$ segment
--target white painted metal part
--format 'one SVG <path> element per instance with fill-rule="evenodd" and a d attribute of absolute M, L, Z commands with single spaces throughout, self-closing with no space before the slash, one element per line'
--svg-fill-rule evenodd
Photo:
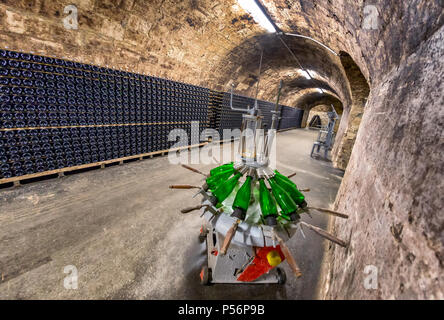
<path fill-rule="evenodd" d="M 250 246 L 262 247 L 271 246 L 276 246 L 277 242 L 273 237 L 272 227 L 264 225 L 252 225 L 243 221 L 239 224 L 235 234 L 232 240 L 236 245 L 245 247 Z M 222 213 L 215 215 L 206 209 L 204 212 L 204 217 L 207 222 L 212 225 L 216 232 L 224 236 L 236 221 L 236 219 L 224 213 Z M 275 227 L 275 231 L 285 242 L 293 236 L 297 229 L 296 225 L 290 224 L 285 230 L 280 226 Z"/>

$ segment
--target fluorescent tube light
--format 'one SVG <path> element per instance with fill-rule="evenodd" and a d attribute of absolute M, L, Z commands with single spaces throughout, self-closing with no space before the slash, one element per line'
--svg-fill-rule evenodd
<path fill-rule="evenodd" d="M 269 32 L 272 33 L 276 32 L 276 30 L 273 25 L 267 17 L 262 11 L 254 0 L 237 0 L 237 1 L 241 7 L 251 15 L 255 21 L 257 23 Z"/>

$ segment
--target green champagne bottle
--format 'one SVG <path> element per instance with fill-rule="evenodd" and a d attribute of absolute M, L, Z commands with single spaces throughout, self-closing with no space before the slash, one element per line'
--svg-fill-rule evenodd
<path fill-rule="evenodd" d="M 280 177 L 291 182 L 291 183 L 295 183 L 292 181 L 286 176 L 282 174 L 277 170 L 274 170 L 275 174 Z"/>
<path fill-rule="evenodd" d="M 277 224 L 277 209 L 275 201 L 269 191 L 265 183 L 262 177 L 259 181 L 259 201 L 262 214 L 268 226 L 273 226 Z"/>
<path fill-rule="evenodd" d="M 214 168 L 210 170 L 210 176 L 212 176 L 220 172 L 224 171 L 228 169 L 232 169 L 234 167 L 234 163 L 233 162 L 229 162 L 231 163 L 224 164 L 220 166 Z"/>
<path fill-rule="evenodd" d="M 204 184 L 202 188 L 206 191 L 208 190 L 212 191 L 216 189 L 220 184 L 226 180 L 235 172 L 234 168 L 233 168 L 222 171 L 219 172 L 214 175 L 212 175 L 206 179 L 206 183 Z"/>
<path fill-rule="evenodd" d="M 271 187 L 274 196 L 281 209 L 283 214 L 289 216 L 294 221 L 298 219 L 298 214 L 296 213 L 297 209 L 297 205 L 293 200 L 289 194 L 275 181 L 273 176 L 273 178 L 269 178 L 268 181 Z"/>
<path fill-rule="evenodd" d="M 238 191 L 232 206 L 233 210 L 232 217 L 236 217 L 238 219 L 244 220 L 245 218 L 246 212 L 249 206 L 250 201 L 251 197 L 251 187 L 252 177 L 248 175 L 244 183 Z"/>
<path fill-rule="evenodd" d="M 219 185 L 213 193 L 213 194 L 210 198 L 210 202 L 215 206 L 218 204 L 222 203 L 231 193 L 237 184 L 242 174 L 238 172 L 238 173 L 231 178 Z"/>
<path fill-rule="evenodd" d="M 305 200 L 305 196 L 299 191 L 296 184 L 287 177 L 283 175 L 276 170 L 275 171 L 276 175 L 274 177 L 276 182 L 282 186 L 290 195 L 294 201 L 297 205 L 303 208 L 307 206 L 307 204 Z"/>

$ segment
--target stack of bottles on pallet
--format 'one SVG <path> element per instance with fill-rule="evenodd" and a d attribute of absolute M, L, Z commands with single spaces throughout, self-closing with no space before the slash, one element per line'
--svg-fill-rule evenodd
<path fill-rule="evenodd" d="M 275 108 L 275 104 L 271 102 L 260 100 L 258 100 L 258 107 L 260 110 L 263 117 L 263 118 L 262 122 L 264 126 L 265 132 L 271 127 L 272 119 L 272 112 Z M 281 111 L 281 106 L 279 105 L 278 111 Z"/>
<path fill-rule="evenodd" d="M 209 128 L 216 129 L 220 127 L 220 121 L 221 117 L 220 116 L 222 107 L 223 95 L 225 93 L 211 90 L 210 93 L 208 109 Z M 210 138 L 215 139 L 215 136 Z"/>
<path fill-rule="evenodd" d="M 170 130 L 179 128 L 188 132 L 189 141 L 199 141 L 198 133 L 194 133 L 195 137 L 191 136 L 191 121 L 199 121 L 201 131 L 208 126 L 208 117 L 209 89 L 159 78 L 32 54 L 0 50 L 0 179 L 27 174 L 158 151 L 170 148 L 176 141 L 167 141 Z"/>
<path fill-rule="evenodd" d="M 230 105 L 230 93 L 223 93 L 220 108 L 219 122 L 219 126 L 218 130 L 222 140 L 224 139 L 223 135 L 224 129 L 240 129 L 242 122 L 242 115 L 244 112 L 239 111 L 231 110 Z M 255 105 L 251 103 L 252 100 L 254 104 L 254 99 L 237 95 L 233 95 L 233 107 L 239 109 L 243 109 L 247 110 L 247 106 L 253 107 Z M 232 132 L 236 135 L 232 138 L 239 138 L 239 132 Z M 226 139 L 229 137 L 225 137 Z"/>
<path fill-rule="evenodd" d="M 219 108 L 220 108 L 220 118 L 219 131 L 222 136 L 223 129 L 240 129 L 242 122 L 242 115 L 246 112 L 231 110 L 230 105 L 230 93 L 224 93 L 223 96 L 222 103 Z M 272 119 L 272 112 L 275 108 L 275 104 L 271 102 L 260 100 L 258 100 L 258 107 L 261 112 L 263 118 L 262 122 L 265 130 L 265 132 L 271 127 Z M 254 108 L 255 99 L 249 97 L 233 94 L 233 107 L 237 109 L 243 109 L 247 110 L 247 107 Z M 279 105 L 279 112 L 284 106 Z M 284 107 L 287 108 L 292 109 L 294 108 Z"/>
<path fill-rule="evenodd" d="M 281 118 L 279 124 L 279 130 L 282 130 L 292 128 L 300 128 L 304 110 L 296 108 L 294 108 L 286 106 L 281 106 Z"/>
<path fill-rule="evenodd" d="M 168 141 L 168 135 L 172 129 L 183 129 L 188 135 L 188 141 L 181 141 L 182 146 L 190 145 L 201 140 L 201 132 L 207 128 L 217 129 L 223 140 L 223 129 L 240 129 L 243 112 L 230 110 L 230 94 L 170 80 L 37 55 L 4 50 L 0 50 L 0 179 L 132 156 L 168 150 L 177 141 Z M 282 117 L 279 128 L 299 127 L 302 116 L 297 109 L 282 106 Z M 265 129 L 271 126 L 271 112 L 274 108 L 274 103 L 258 100 L 258 106 L 264 117 Z M 254 106 L 254 99 L 234 94 L 233 107 L 242 109 Z M 191 121 L 199 121 L 199 131 L 191 130 Z"/>

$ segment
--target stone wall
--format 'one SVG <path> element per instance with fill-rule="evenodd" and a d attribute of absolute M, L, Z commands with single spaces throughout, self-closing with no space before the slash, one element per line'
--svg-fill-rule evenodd
<path fill-rule="evenodd" d="M 309 124 L 314 115 L 319 115 L 321 119 L 322 126 L 326 126 L 328 123 L 329 119 L 327 113 L 331 111 L 331 106 L 329 105 L 318 105 L 309 110 L 308 117 L 306 123 Z M 338 114 L 339 118 L 335 123 L 334 130 L 335 133 L 337 133 L 341 119 L 343 111 L 341 106 L 335 106 L 335 109 Z"/>
<path fill-rule="evenodd" d="M 258 98 L 274 102 L 279 80 L 284 81 L 281 99 L 282 104 L 303 108 L 312 88 L 322 88 L 347 108 L 351 107 L 351 94 L 340 59 L 312 42 L 296 38 L 284 39 L 299 59 L 297 63 L 275 35 L 268 34 L 233 0 L 215 3 L 208 0 L 188 0 L 184 1 L 164 0 L 145 1 L 141 0 L 4 0 L 0 2 L 0 47 L 59 57 L 162 77 L 199 85 L 217 90 L 228 90 L 233 82 L 238 94 L 254 96 L 261 49 L 264 55 Z M 64 22 L 70 14 L 63 11 L 67 5 L 75 5 L 78 13 L 78 29 L 66 29 Z M 315 81 L 308 79 L 301 73 L 299 63 L 310 72 Z"/>
<path fill-rule="evenodd" d="M 132 70 L 137 72 L 155 75 L 211 88 L 215 87 L 213 68 L 240 42 L 263 32 L 236 4 L 235 0 L 222 4 L 207 0 L 188 0 L 184 1 L 164 0 L 1 0 L 0 4 L 0 47 L 16 50 L 32 51 L 40 54 L 77 59 L 81 62 Z M 74 4 L 78 10 L 78 29 L 65 29 L 63 21 L 69 14 L 63 12 L 66 5 Z"/>
<path fill-rule="evenodd" d="M 350 215 L 349 221 L 335 221 L 333 232 L 351 243 L 347 249 L 329 246 L 328 271 L 320 297 L 329 299 L 444 298 L 443 235 L 444 216 L 440 213 L 443 207 L 443 178 L 444 158 L 442 141 L 444 85 L 442 81 L 443 63 L 443 40 L 444 5 L 442 1 L 389 1 L 301 1 L 262 1 L 281 29 L 312 36 L 336 50 L 348 52 L 370 85 L 370 92 L 355 143 L 335 205 L 336 209 Z M 377 29 L 365 29 L 365 5 L 374 5 L 377 9 Z M 373 266 L 377 269 L 377 286 L 364 288 L 365 281 L 374 275 Z M 350 116 L 350 108 L 344 108 L 343 119 Z"/>
<path fill-rule="evenodd" d="M 370 89 L 365 78 L 358 67 L 348 54 L 344 53 L 341 53 L 341 61 L 346 73 L 351 92 L 351 104 L 347 111 L 347 113 L 342 117 L 340 127 L 336 136 L 334 147 L 332 151 L 332 160 L 335 167 L 340 169 L 345 170 L 349 161 L 356 138 L 357 134 L 369 93 Z"/>
<path fill-rule="evenodd" d="M 444 27 L 441 27 L 433 36 L 423 42 L 414 53 L 385 75 L 380 84 L 371 91 L 353 152 L 336 200 L 335 208 L 350 215 L 349 221 L 336 221 L 334 232 L 351 243 L 346 250 L 335 247 L 330 248 L 331 263 L 327 291 L 325 297 L 330 299 L 349 298 L 444 299 L 443 236 L 444 217 L 442 213 L 443 204 L 444 180 L 443 166 L 444 152 L 442 134 L 444 122 L 444 87 L 441 74 L 444 69 Z M 364 281 L 368 275 L 363 272 L 370 264 L 378 269 L 378 289 L 364 289 Z"/>

